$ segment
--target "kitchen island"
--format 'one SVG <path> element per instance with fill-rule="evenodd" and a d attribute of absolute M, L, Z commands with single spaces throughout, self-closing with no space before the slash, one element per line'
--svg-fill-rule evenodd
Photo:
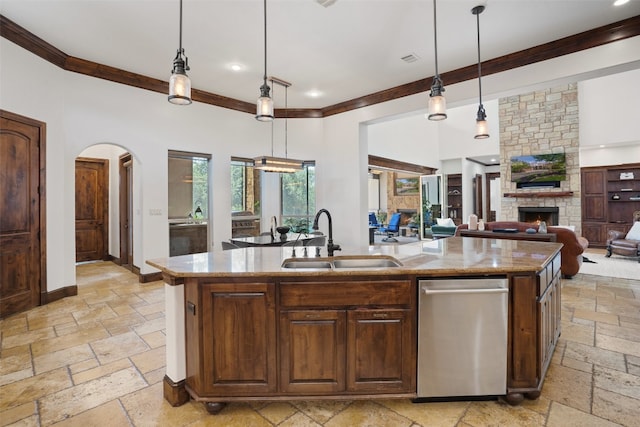
<path fill-rule="evenodd" d="M 146 261 L 161 270 L 165 281 L 167 370 L 164 382 L 164 396 L 173 405 L 181 405 L 190 398 L 205 402 L 209 411 L 215 414 L 228 401 L 314 399 L 417 398 L 418 318 L 418 280 L 432 278 L 502 278 L 508 281 L 508 335 L 505 399 L 514 405 L 525 397 L 537 399 L 560 332 L 560 252 L 562 244 L 477 238 L 452 238 L 398 245 L 352 247 L 344 246 L 341 255 L 333 257 L 292 258 L 292 247 L 252 248 L 190 255 Z"/>

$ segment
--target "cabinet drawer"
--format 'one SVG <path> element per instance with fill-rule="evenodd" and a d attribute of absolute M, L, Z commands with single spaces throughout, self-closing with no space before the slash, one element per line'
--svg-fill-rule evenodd
<path fill-rule="evenodd" d="M 321 307 L 325 308 L 332 307 L 359 306 L 365 305 L 370 306 L 411 306 L 414 298 L 411 280 L 378 280 L 374 281 L 352 281 L 330 282 L 280 282 L 280 307 Z"/>

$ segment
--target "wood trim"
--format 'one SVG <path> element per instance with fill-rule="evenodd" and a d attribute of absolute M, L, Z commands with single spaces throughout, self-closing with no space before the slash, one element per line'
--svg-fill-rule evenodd
<path fill-rule="evenodd" d="M 173 382 L 166 374 L 163 381 L 163 396 L 171 406 L 175 407 L 183 405 L 189 401 L 189 395 L 185 387 L 185 379 L 178 382 Z"/>
<path fill-rule="evenodd" d="M 41 295 L 47 292 L 47 254 L 46 247 L 47 237 L 46 202 L 46 123 L 24 116 L 4 110 L 0 109 L 0 117 L 38 127 L 39 131 L 39 165 L 40 169 L 39 178 L 39 198 L 38 202 L 40 206 L 39 212 L 40 254 L 40 291 Z M 3 33 L 3 26 L 2 15 L 0 15 L 0 33 Z M 43 303 L 41 296 L 41 305 Z"/>
<path fill-rule="evenodd" d="M 49 292 L 41 292 L 41 305 L 43 305 L 62 299 L 66 297 L 75 296 L 78 294 L 78 289 L 77 285 L 73 285 L 54 290 Z"/>
<path fill-rule="evenodd" d="M 388 170 L 412 172 L 422 175 L 434 174 L 437 169 L 426 166 L 419 165 L 386 158 L 373 155 L 368 155 L 368 165 L 370 166 L 377 167 Z"/>
<path fill-rule="evenodd" d="M 640 35 L 640 15 L 634 17 L 503 56 L 482 62 L 483 76 L 494 74 L 588 49 Z M 15 43 L 23 48 L 63 69 L 164 94 L 168 93 L 168 82 L 78 58 L 71 57 L 0 14 L 0 36 Z M 319 109 L 286 109 L 287 118 L 321 118 L 420 93 L 429 91 L 434 76 L 425 78 Z M 195 101 L 251 114 L 255 114 L 255 104 L 226 97 L 197 89 L 192 89 L 192 97 Z M 441 74 L 442 81 L 450 85 L 477 78 L 477 63 Z M 276 109 L 275 116 L 283 119 L 285 109 Z"/>
<path fill-rule="evenodd" d="M 509 193 L 504 193 L 502 197 L 523 198 L 550 198 L 565 197 L 569 197 L 573 196 L 574 192 L 572 191 L 566 191 L 562 192 L 543 192 Z"/>

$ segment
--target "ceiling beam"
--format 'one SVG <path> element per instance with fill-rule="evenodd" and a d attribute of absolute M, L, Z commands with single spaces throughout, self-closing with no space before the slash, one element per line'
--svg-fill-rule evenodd
<path fill-rule="evenodd" d="M 418 165 L 373 155 L 368 155 L 368 163 L 369 167 L 402 172 L 409 172 L 424 175 L 434 174 L 437 169 L 426 166 Z"/>
<path fill-rule="evenodd" d="M 640 35 L 640 15 L 631 18 L 516 52 L 482 62 L 483 76 L 494 74 L 588 49 Z M 164 94 L 168 94 L 168 82 L 78 58 L 70 56 L 0 14 L 0 36 L 18 45 L 28 51 L 63 69 L 123 84 Z M 275 115 L 279 118 L 307 118 L 322 118 L 420 93 L 429 91 L 433 76 L 318 109 L 285 109 L 275 109 Z M 238 100 L 193 88 L 191 98 L 195 101 L 251 114 L 255 114 L 255 103 Z M 477 78 L 477 64 L 473 64 L 441 74 L 442 80 L 450 85 Z"/>

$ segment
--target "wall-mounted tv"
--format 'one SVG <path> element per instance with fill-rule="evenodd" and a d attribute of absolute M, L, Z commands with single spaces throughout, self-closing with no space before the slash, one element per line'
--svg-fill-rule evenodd
<path fill-rule="evenodd" d="M 565 153 L 555 153 L 553 154 L 544 154 L 520 156 L 512 157 L 510 162 L 511 176 L 511 182 L 515 182 L 519 184 L 526 184 L 530 185 L 550 183 L 566 180 L 566 160 Z"/>

